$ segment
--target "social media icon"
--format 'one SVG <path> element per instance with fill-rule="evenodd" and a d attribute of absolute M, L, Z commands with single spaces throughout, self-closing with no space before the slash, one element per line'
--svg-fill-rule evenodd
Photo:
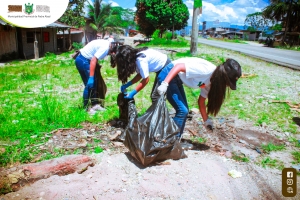
<path fill-rule="evenodd" d="M 293 179 L 287 179 L 287 185 L 293 185 Z"/>
<path fill-rule="evenodd" d="M 292 187 L 288 187 L 287 190 L 288 193 L 293 193 L 293 188 Z"/>
<path fill-rule="evenodd" d="M 293 172 L 289 171 L 287 173 L 287 178 L 293 178 Z"/>

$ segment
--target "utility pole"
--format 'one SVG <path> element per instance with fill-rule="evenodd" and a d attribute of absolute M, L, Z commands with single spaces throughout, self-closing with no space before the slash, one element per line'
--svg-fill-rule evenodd
<path fill-rule="evenodd" d="M 192 29 L 191 39 L 191 43 L 190 50 L 191 54 L 194 55 L 197 53 L 198 36 L 198 32 L 199 28 L 197 22 L 197 16 L 198 16 L 200 12 L 200 8 L 195 8 L 195 7 L 194 5 L 193 12 Z"/>
<path fill-rule="evenodd" d="M 197 20 L 198 15 L 201 14 L 202 14 L 202 0 L 194 0 L 193 13 L 192 27 L 191 42 L 190 51 L 192 55 L 195 55 L 197 52 L 198 36 L 199 28 Z"/>

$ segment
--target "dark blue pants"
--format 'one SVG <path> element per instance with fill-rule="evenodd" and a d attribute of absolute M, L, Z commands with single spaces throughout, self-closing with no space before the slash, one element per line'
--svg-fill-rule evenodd
<path fill-rule="evenodd" d="M 75 60 L 75 63 L 78 71 L 81 77 L 85 87 L 83 93 L 83 105 L 85 108 L 89 105 L 88 104 L 90 98 L 92 102 L 92 105 L 94 105 L 93 103 L 93 99 L 96 99 L 95 93 L 92 91 L 88 91 L 90 90 L 86 87 L 89 78 L 90 72 L 90 60 L 85 58 L 85 57 L 80 54 L 79 54 Z"/>
<path fill-rule="evenodd" d="M 185 125 L 188 113 L 188 109 L 189 110 L 186 97 L 182 82 L 178 75 L 176 75 L 170 82 L 166 93 L 169 103 L 173 106 L 176 111 L 175 117 L 173 119 L 180 129 L 180 133 L 176 136 L 180 137 L 182 135 Z M 158 85 L 159 85 L 164 81 L 166 77 L 174 66 L 171 62 L 170 64 L 163 68 L 159 74 L 158 75 Z"/>

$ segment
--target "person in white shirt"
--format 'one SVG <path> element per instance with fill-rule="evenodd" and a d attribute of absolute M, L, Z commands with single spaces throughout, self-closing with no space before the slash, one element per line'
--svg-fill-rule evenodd
<path fill-rule="evenodd" d="M 89 100 L 91 99 L 92 108 L 88 111 L 92 114 L 99 110 L 106 110 L 103 108 L 99 105 L 99 101 L 95 98 L 95 93 L 93 89 L 94 88 L 95 88 L 94 80 L 94 76 L 96 67 L 96 65 L 100 59 L 104 59 L 106 56 L 110 54 L 110 50 L 112 46 L 111 44 L 114 42 L 114 39 L 111 37 L 106 40 L 98 39 L 90 42 L 80 50 L 80 54 L 76 57 L 75 62 L 78 71 L 80 75 L 85 86 L 83 93 L 83 105 L 87 110 Z"/>
<path fill-rule="evenodd" d="M 127 88 L 141 80 L 141 82 L 137 85 L 135 89 L 125 94 L 124 98 L 129 99 L 133 99 L 134 95 L 135 95 L 146 86 L 149 81 L 149 72 L 157 72 L 157 76 L 165 66 L 171 62 L 167 55 L 155 50 L 151 49 L 147 47 L 139 48 L 136 49 L 128 45 L 123 45 L 118 47 L 114 56 L 111 61 L 111 66 L 113 67 L 117 66 L 118 79 L 124 84 L 120 87 L 121 92 L 125 93 L 126 89 Z M 128 81 L 128 79 L 133 73 L 137 73 L 135 77 L 132 80 Z M 151 90 L 153 91 L 154 86 Z"/>
<path fill-rule="evenodd" d="M 198 99 L 198 103 L 200 112 L 205 125 L 209 129 L 213 128 L 213 120 L 207 116 L 210 114 L 216 116 L 218 113 L 226 97 L 226 91 L 228 87 L 233 90 L 236 90 L 236 83 L 242 74 L 241 67 L 238 62 L 232 59 L 228 59 L 222 64 L 216 67 L 215 65 L 203 59 L 194 57 L 187 58 L 182 58 L 174 61 L 162 70 L 162 71 L 158 77 L 158 84 L 160 84 L 156 91 L 161 95 L 166 93 L 168 101 L 169 101 L 176 111 L 175 117 L 173 118 L 176 124 L 180 127 L 181 131 L 177 136 L 180 138 L 183 131 L 188 113 L 188 106 L 183 86 L 183 84 L 192 88 L 200 88 L 201 92 Z M 207 109 L 205 103 L 206 99 L 208 98 Z"/>

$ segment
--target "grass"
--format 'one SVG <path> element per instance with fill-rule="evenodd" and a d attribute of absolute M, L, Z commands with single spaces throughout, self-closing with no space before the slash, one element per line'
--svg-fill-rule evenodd
<path fill-rule="evenodd" d="M 235 161 L 245 162 L 249 162 L 250 161 L 249 158 L 244 155 L 233 152 L 232 153 L 232 159 L 237 160 Z"/>
<path fill-rule="evenodd" d="M 17 163 L 28 163 L 40 156 L 39 160 L 43 160 L 64 155 L 80 153 L 80 150 L 69 151 L 61 149 L 56 149 L 52 152 L 47 152 L 38 148 L 38 145 L 46 143 L 50 138 L 45 136 L 50 132 L 59 128 L 81 128 L 83 122 L 96 124 L 100 126 L 119 115 L 118 108 L 116 102 L 121 84 L 117 78 L 116 70 L 109 67 L 109 58 L 101 62 L 102 67 L 101 71 L 108 88 L 105 100 L 106 111 L 90 116 L 81 108 L 83 84 L 75 66 L 74 60 L 70 58 L 70 52 L 59 55 L 49 53 L 44 57 L 37 60 L 15 61 L 9 63 L 0 69 L 0 166 L 8 166 Z M 224 117 L 237 116 L 241 119 L 255 123 L 259 126 L 264 123 L 276 130 L 282 132 L 297 133 L 298 127 L 290 119 L 298 113 L 292 111 L 286 104 L 270 103 L 270 98 L 266 94 L 270 95 L 279 100 L 292 100 L 296 102 L 300 102 L 300 96 L 294 93 L 286 93 L 287 88 L 296 87 L 300 76 L 299 72 L 288 69 L 283 69 L 259 60 L 250 58 L 241 54 L 226 50 L 222 50 L 199 44 L 197 57 L 206 59 L 217 65 L 225 61 L 227 57 L 232 57 L 240 61 L 244 73 L 254 73 L 259 76 L 245 79 L 241 78 L 238 82 L 238 90 L 230 92 L 230 98 L 227 98 L 218 115 Z M 149 84 L 135 96 L 135 103 L 140 115 L 151 105 L 150 94 L 155 74 L 151 72 Z M 171 59 L 177 59 L 183 57 L 191 56 L 188 45 L 183 45 L 169 44 L 160 48 L 173 49 L 178 51 Z M 200 93 L 199 89 L 185 88 L 188 102 L 190 108 L 198 107 L 197 100 Z M 88 146 L 88 152 L 99 153 L 103 151 L 99 146 L 102 141 L 94 141 L 93 146 Z M 204 143 L 206 138 L 197 138 L 198 142 Z M 290 78 L 283 77 L 287 73 L 291 73 Z M 256 64 L 265 68 L 255 68 Z M 298 153 L 294 155 L 297 161 Z M 128 90 L 134 89 L 132 85 Z"/>
<path fill-rule="evenodd" d="M 280 151 L 285 149 L 285 146 L 283 145 L 276 145 L 272 143 L 268 143 L 267 145 L 262 145 L 262 149 L 266 152 L 268 153 L 272 151 Z"/>
<path fill-rule="evenodd" d="M 259 164 L 263 167 L 265 168 L 269 167 L 272 168 L 276 168 L 280 170 L 282 170 L 284 167 L 284 165 L 282 161 L 278 161 L 277 159 L 273 159 L 269 157 L 264 157 L 266 158 L 263 158 Z"/>
<path fill-rule="evenodd" d="M 206 138 L 198 137 L 192 137 L 191 140 L 192 142 L 196 142 L 200 144 L 206 143 L 207 139 Z"/>

